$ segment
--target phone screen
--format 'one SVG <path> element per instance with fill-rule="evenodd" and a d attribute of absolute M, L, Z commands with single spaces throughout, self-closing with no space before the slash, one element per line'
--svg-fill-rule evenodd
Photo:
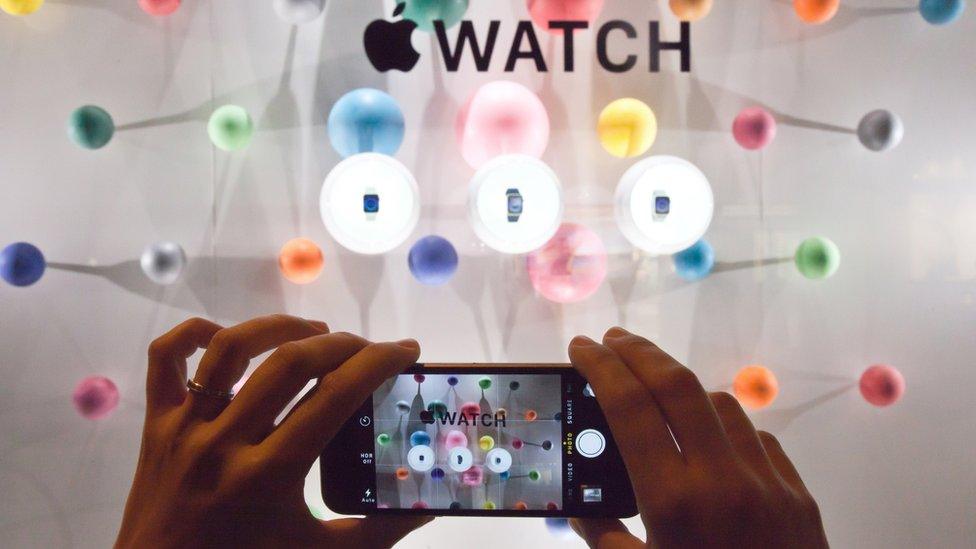
<path fill-rule="evenodd" d="M 535 367 L 489 366 L 454 368 L 420 366 L 385 383 L 348 423 L 323 456 L 323 495 L 328 505 L 339 512 L 374 514 L 396 511 L 444 515 L 627 516 L 634 514 L 633 497 L 627 475 L 596 399 L 583 378 L 567 367 Z M 337 464 L 345 470 L 340 476 L 329 469 Z"/>

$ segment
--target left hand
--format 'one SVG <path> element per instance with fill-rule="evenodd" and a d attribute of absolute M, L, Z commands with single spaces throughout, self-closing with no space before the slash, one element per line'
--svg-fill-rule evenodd
<path fill-rule="evenodd" d="M 149 349 L 146 416 L 141 451 L 116 547 L 390 547 L 409 532 L 429 521 L 430 517 L 369 518 L 320 521 L 311 516 L 304 498 L 304 481 L 310 467 L 345 421 L 383 381 L 415 363 L 420 353 L 418 342 L 373 343 L 346 333 L 329 334 L 326 324 L 282 315 L 255 319 L 227 329 L 203 319 L 189 319 L 152 343 Z M 208 390 L 230 391 L 246 370 L 250 359 L 273 349 L 278 349 L 261 364 L 233 400 L 186 391 L 186 360 L 200 348 L 206 348 L 194 379 Z M 319 382 L 276 426 L 275 419 L 311 379 Z"/>

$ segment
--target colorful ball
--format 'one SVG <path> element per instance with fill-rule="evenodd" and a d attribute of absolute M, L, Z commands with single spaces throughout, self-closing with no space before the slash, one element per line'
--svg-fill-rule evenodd
<path fill-rule="evenodd" d="M 492 381 L 490 377 L 485 376 L 480 378 L 478 382 L 479 387 L 483 390 L 489 390 L 492 385 Z"/>
<path fill-rule="evenodd" d="M 825 279 L 834 275 L 839 267 L 841 259 L 839 248 L 831 240 L 821 237 L 815 237 L 803 241 L 797 250 L 795 257 L 795 264 L 800 273 L 808 279 Z"/>
<path fill-rule="evenodd" d="M 745 407 L 756 410 L 765 408 L 773 402 L 778 394 L 779 388 L 777 379 L 771 371 L 763 366 L 753 365 L 741 369 L 735 377 L 733 384 L 733 391 L 736 397 Z"/>
<path fill-rule="evenodd" d="M 426 380 L 426 377 L 422 374 L 414 374 L 413 378 L 416 383 L 421 384 Z"/>
<path fill-rule="evenodd" d="M 469 486 L 480 486 L 484 481 L 484 476 L 482 466 L 474 465 L 461 474 L 461 480 L 464 485 Z"/>
<path fill-rule="evenodd" d="M 812 24 L 821 24 L 827 22 L 835 16 L 840 6 L 840 0 L 794 0 L 794 9 L 797 15 L 802 21 Z"/>
<path fill-rule="evenodd" d="M 459 382 L 459 379 L 455 376 L 449 376 L 447 379 L 447 383 L 452 387 L 456 386 Z"/>
<path fill-rule="evenodd" d="M 436 481 L 443 480 L 445 476 L 445 472 L 442 468 L 436 467 L 431 470 L 430 474 L 432 479 Z"/>
<path fill-rule="evenodd" d="M 449 509 L 452 510 L 459 510 L 463 508 L 462 504 L 460 502 L 454 501 L 449 505 Z"/>
<path fill-rule="evenodd" d="M 72 400 L 77 411 L 81 416 L 91 420 L 105 419 L 117 406 L 120 399 L 119 392 L 116 386 L 110 379 L 99 376 L 92 376 L 81 380 L 76 387 L 72 395 Z"/>
<path fill-rule="evenodd" d="M 509 471 L 505 471 L 501 473 L 499 473 L 499 478 L 503 481 L 507 481 L 510 477 L 510 473 Z"/>
<path fill-rule="evenodd" d="M 488 510 L 495 510 L 496 508 L 496 504 L 490 500 L 486 500 L 483 505 L 483 509 Z"/>
<path fill-rule="evenodd" d="M 692 22 L 697 21 L 707 16 L 710 12 L 713 6 L 713 0 L 670 0 L 669 4 L 672 11 L 680 20 Z"/>
<path fill-rule="evenodd" d="M 864 116 L 859 123 L 857 130 L 858 137 L 863 146 L 874 152 L 880 152 L 892 149 L 900 143 L 904 135 L 904 126 L 900 118 L 895 114 L 886 110 L 880 109 L 871 112 Z"/>
<path fill-rule="evenodd" d="M 323 253 L 316 243 L 306 238 L 296 238 L 287 242 L 279 252 L 279 268 L 284 278 L 295 284 L 308 284 L 316 280 L 322 272 L 324 261 Z"/>
<path fill-rule="evenodd" d="M 466 416 L 470 419 L 473 419 L 482 413 L 481 412 L 480 405 L 475 402 L 467 402 L 462 405 L 460 410 L 462 415 Z"/>
<path fill-rule="evenodd" d="M 530 481 L 535 482 L 539 481 L 541 477 L 541 475 L 539 471 L 535 470 L 530 470 L 528 473 L 528 477 Z"/>
<path fill-rule="evenodd" d="M 43 4 L 45 0 L 0 0 L 0 10 L 15 16 L 22 16 L 30 14 L 38 10 Z"/>
<path fill-rule="evenodd" d="M 171 14 L 177 10 L 180 6 L 182 0 L 139 0 L 140 7 L 147 13 L 154 16 L 166 16 Z"/>
<path fill-rule="evenodd" d="M 411 447 L 418 446 L 429 446 L 431 442 L 431 438 L 429 434 L 425 431 L 416 431 L 410 435 L 410 443 Z"/>
<path fill-rule="evenodd" d="M 178 243 L 164 241 L 151 244 L 145 248 L 140 257 L 140 266 L 145 275 L 156 284 L 169 285 L 179 280 L 185 270 L 187 259 L 184 251 Z"/>
<path fill-rule="evenodd" d="M 553 420 L 559 422 L 563 421 L 562 420 L 562 413 L 560 412 L 556 412 L 553 416 Z"/>
<path fill-rule="evenodd" d="M 514 450 L 520 450 L 523 446 L 524 444 L 522 440 L 518 438 L 513 438 L 511 444 Z"/>
<path fill-rule="evenodd" d="M 497 416 L 501 418 L 506 418 L 507 416 L 507 411 L 504 407 L 500 407 L 495 410 L 496 417 Z"/>
<path fill-rule="evenodd" d="M 428 504 L 426 502 L 417 500 L 411 506 L 412 509 L 426 509 L 428 508 Z"/>
<path fill-rule="evenodd" d="M 487 452 L 491 450 L 495 445 L 495 440 L 490 436 L 486 435 L 479 438 L 479 446 L 482 451 Z"/>
<path fill-rule="evenodd" d="M 273 6 L 280 19 L 289 24 L 296 25 L 307 23 L 317 18 L 323 12 L 325 0 L 274 0 Z"/>
<path fill-rule="evenodd" d="M 525 412 L 525 416 L 524 416 L 526 421 L 531 422 L 535 421 L 538 417 L 537 411 L 533 410 L 530 409 Z"/>
<path fill-rule="evenodd" d="M 542 442 L 541 446 L 544 451 L 549 451 L 553 448 L 553 444 L 550 440 L 546 440 Z"/>
<path fill-rule="evenodd" d="M 550 28 L 550 21 L 586 21 L 592 25 L 599 16 L 605 4 L 605 0 L 527 0 L 527 6 L 531 17 L 536 26 L 549 32 L 562 35 L 562 30 Z"/>
<path fill-rule="evenodd" d="M 906 389 L 905 379 L 899 371 L 893 367 L 888 365 L 879 364 L 869 367 L 862 375 L 859 382 L 859 389 L 864 399 L 873 406 L 883 407 L 891 405 L 900 400 Z"/>
<path fill-rule="evenodd" d="M 953 22 L 961 16 L 965 9 L 965 0 L 920 0 L 919 7 L 920 14 L 929 23 L 935 25 L 945 25 Z"/>
<path fill-rule="evenodd" d="M 575 534 L 566 518 L 547 517 L 545 520 L 545 525 L 550 534 L 557 538 L 568 539 L 574 538 Z M 547 510 L 553 511 L 558 510 L 558 506 L 553 502 L 549 502 L 547 505 Z"/>
<path fill-rule="evenodd" d="M 462 432 L 458 430 L 452 430 L 445 436 L 445 447 L 449 450 L 458 447 L 466 447 L 468 444 L 467 436 Z"/>
<path fill-rule="evenodd" d="M 614 101 L 605 107 L 599 117 L 597 129 L 598 135 L 603 148 L 613 156 L 621 158 L 629 158 L 642 155 L 648 151 L 656 140 L 657 132 L 657 122 L 653 111 L 648 105 L 637 99 L 625 98 Z"/>
<path fill-rule="evenodd" d="M 208 123 L 208 134 L 213 144 L 220 149 L 226 151 L 235 151 L 245 148 L 249 143 L 252 137 L 254 129 L 252 119 L 245 108 L 235 105 L 223 105 L 213 112 Z"/>
<path fill-rule="evenodd" d="M 448 411 L 447 405 L 443 402 L 439 400 L 431 400 L 427 405 L 427 410 L 431 413 L 433 418 L 437 419 L 441 419 L 445 417 Z"/>
<path fill-rule="evenodd" d="M 34 245 L 24 242 L 18 242 L 6 246 L 0 253 L 0 277 L 12 286 L 23 287 L 29 286 L 40 280 L 46 269 L 46 261 L 42 252 Z"/>
<path fill-rule="evenodd" d="M 772 114 L 760 107 L 750 107 L 742 110 L 735 119 L 732 130 L 734 139 L 742 147 L 749 150 L 758 150 L 764 148 L 772 142 L 776 136 L 777 124 Z"/>
<path fill-rule="evenodd" d="M 382 433 L 378 435 L 376 441 L 381 446 L 387 446 L 391 441 L 391 436 L 386 433 Z"/>
<path fill-rule="evenodd" d="M 544 105 L 532 91 L 520 84 L 507 81 L 494 81 L 481 86 L 459 111 L 455 125 L 458 142 L 463 156 L 470 166 L 477 170 L 494 157 L 510 154 L 522 154 L 540 158 L 548 146 L 550 130 L 549 116 Z"/>
<path fill-rule="evenodd" d="M 520 511 L 524 511 L 528 509 L 528 505 L 524 502 L 523 501 L 519 501 L 514 504 L 514 509 Z"/>
<path fill-rule="evenodd" d="M 404 400 L 400 400 L 395 405 L 398 412 L 402 414 L 409 413 L 410 409 L 410 404 Z"/>
<path fill-rule="evenodd" d="M 563 223 L 555 235 L 541 248 L 528 254 L 526 264 L 529 277 L 534 289 L 545 298 L 556 303 L 576 303 L 591 297 L 601 286 L 607 275 L 608 259 L 606 249 L 598 235 L 586 227 L 572 223 Z"/>
<path fill-rule="evenodd" d="M 370 88 L 360 88 L 347 93 L 336 102 L 331 111 L 328 120 L 328 134 L 333 147 L 343 158 L 362 153 L 374 152 L 393 156 L 399 149 L 404 139 L 405 129 L 404 117 L 399 105 L 393 97 L 382 91 Z"/>
<path fill-rule="evenodd" d="M 458 269 L 458 255 L 455 248 L 447 239 L 435 235 L 431 235 L 418 240 L 411 248 L 408 255 L 408 266 L 414 278 L 423 284 L 431 286 L 439 286 L 448 283 Z"/>
<path fill-rule="evenodd" d="M 706 240 L 702 239 L 691 247 L 672 256 L 676 272 L 681 278 L 690 281 L 697 281 L 703 279 L 709 275 L 714 267 L 715 259 L 715 253 L 713 248 Z"/>
<path fill-rule="evenodd" d="M 408 469 L 404 467 L 400 467 L 396 469 L 395 475 L 397 479 L 402 481 L 407 479 L 410 477 L 410 473 Z"/>
<path fill-rule="evenodd" d="M 549 502 L 546 504 L 547 510 L 558 510 L 559 507 L 557 503 L 551 501 Z M 567 519 L 562 519 L 565 520 Z"/>
<path fill-rule="evenodd" d="M 434 21 L 442 21 L 445 28 L 451 28 L 460 22 L 468 8 L 469 0 L 406 0 L 404 10 L 402 14 L 403 18 L 414 22 L 419 30 L 430 33 L 435 31 Z"/>
<path fill-rule="evenodd" d="M 517 391 L 520 387 L 520 383 L 517 381 L 514 381 L 510 382 L 509 387 L 511 391 Z"/>
<path fill-rule="evenodd" d="M 68 126 L 68 136 L 77 145 L 83 148 L 95 150 L 104 147 L 113 137 L 115 130 L 115 124 L 110 114 L 100 107 L 92 105 L 85 105 L 74 110 L 69 117 Z"/>

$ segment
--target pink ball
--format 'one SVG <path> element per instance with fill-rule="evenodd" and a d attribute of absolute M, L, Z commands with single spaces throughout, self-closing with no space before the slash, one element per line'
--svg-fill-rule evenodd
<path fill-rule="evenodd" d="M 586 227 L 571 223 L 564 223 L 559 229 L 554 237 L 545 245 L 527 256 L 527 268 L 530 280 L 535 290 L 549 300 L 558 303 L 571 303 L 583 301 L 595 293 L 606 278 L 608 265 L 607 254 L 605 247 L 599 236 Z"/>
<path fill-rule="evenodd" d="M 736 118 L 733 125 L 733 135 L 738 144 L 747 150 L 756 150 L 764 148 L 775 139 L 777 126 L 775 119 L 769 112 L 759 107 L 753 107 L 742 110 Z"/>
<path fill-rule="evenodd" d="M 107 378 L 99 376 L 93 376 L 84 379 L 79 382 L 74 391 L 72 397 L 74 405 L 79 414 L 87 419 L 94 420 L 105 418 L 117 407 L 120 398 L 118 390 L 115 384 Z"/>
<path fill-rule="evenodd" d="M 559 29 L 550 29 L 548 24 L 552 21 L 588 21 L 591 25 L 599 16 L 605 4 L 605 0 L 527 0 L 527 6 L 533 21 L 540 28 L 556 34 L 562 35 L 563 31 Z"/>
<path fill-rule="evenodd" d="M 465 402 L 461 407 L 461 414 L 465 416 L 469 419 L 473 419 L 482 413 L 481 412 L 480 405 L 475 402 Z"/>
<path fill-rule="evenodd" d="M 514 438 L 511 443 L 513 448 L 513 449 L 518 450 L 522 448 L 524 444 L 522 440 L 518 438 Z"/>
<path fill-rule="evenodd" d="M 180 6 L 182 0 L 139 0 L 140 7 L 147 13 L 154 16 L 166 16 L 171 14 L 177 10 Z"/>
<path fill-rule="evenodd" d="M 463 432 L 456 430 L 452 430 L 447 435 L 445 439 L 445 447 L 449 450 L 458 447 L 465 447 L 469 444 L 466 436 Z"/>
<path fill-rule="evenodd" d="M 505 81 L 496 81 L 484 85 L 473 94 L 459 112 L 456 121 L 457 138 L 463 156 L 470 166 L 477 169 L 490 160 L 504 154 L 524 154 L 537 158 L 541 157 L 548 145 L 550 128 L 548 113 L 540 100 L 531 90 L 517 83 Z"/>
<path fill-rule="evenodd" d="M 471 486 L 479 486 L 484 482 L 483 468 L 477 465 L 474 465 L 466 471 L 462 473 L 461 478 L 464 485 Z"/>
<path fill-rule="evenodd" d="M 426 502 L 417 500 L 411 506 L 412 509 L 426 509 L 428 508 L 428 504 Z"/>
<path fill-rule="evenodd" d="M 898 370 L 890 366 L 878 364 L 870 367 L 861 375 L 859 386 L 861 394 L 866 401 L 875 406 L 884 407 L 895 403 L 902 397 L 906 389 L 906 384 L 903 376 Z"/>

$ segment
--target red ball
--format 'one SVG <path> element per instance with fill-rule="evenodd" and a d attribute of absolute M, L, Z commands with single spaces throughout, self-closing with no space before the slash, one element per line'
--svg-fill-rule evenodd
<path fill-rule="evenodd" d="M 180 6 L 182 0 L 139 0 L 140 7 L 148 14 L 156 16 L 166 16 L 171 14 L 177 10 Z"/>
<path fill-rule="evenodd" d="M 742 110 L 736 118 L 733 125 L 733 135 L 738 144 L 747 150 L 759 150 L 771 143 L 775 137 L 777 128 L 775 118 L 767 111 L 760 107 L 753 107 Z"/>
<path fill-rule="evenodd" d="M 424 382 L 426 378 L 423 374 L 416 374 L 412 377 L 416 383 L 420 384 Z"/>
<path fill-rule="evenodd" d="M 890 366 L 880 364 L 869 367 L 861 376 L 859 386 L 861 394 L 866 401 L 875 406 L 884 407 L 895 403 L 903 396 L 906 386 L 904 378 L 898 370 Z"/>
<path fill-rule="evenodd" d="M 520 450 L 523 446 L 523 442 L 521 439 L 515 438 L 512 442 L 512 447 L 516 450 Z"/>

